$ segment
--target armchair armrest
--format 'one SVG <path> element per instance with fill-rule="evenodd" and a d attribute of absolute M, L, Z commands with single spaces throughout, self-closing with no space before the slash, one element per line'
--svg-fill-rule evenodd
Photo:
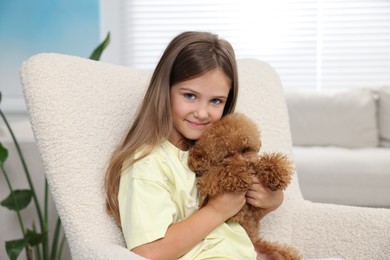
<path fill-rule="evenodd" d="M 357 207 L 328 204 L 313 203 L 305 201 L 295 216 L 293 223 L 293 244 L 302 251 L 305 258 L 331 257 L 339 257 L 345 259 L 388 259 L 390 252 L 390 210 L 386 209 L 363 208 Z"/>

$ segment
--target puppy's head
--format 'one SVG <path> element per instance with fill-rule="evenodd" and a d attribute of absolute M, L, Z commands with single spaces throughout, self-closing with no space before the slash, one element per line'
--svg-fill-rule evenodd
<path fill-rule="evenodd" d="M 214 123 L 204 131 L 202 135 L 190 150 L 188 164 L 191 169 L 192 170 L 199 175 L 201 175 L 207 171 L 211 166 L 220 164 L 224 159 L 238 154 L 255 153 L 259 151 L 261 144 L 259 131 L 256 124 L 243 114 L 235 113 L 227 116 Z"/>

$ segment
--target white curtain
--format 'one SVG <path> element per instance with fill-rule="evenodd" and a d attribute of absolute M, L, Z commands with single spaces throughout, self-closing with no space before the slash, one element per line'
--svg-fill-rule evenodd
<path fill-rule="evenodd" d="M 180 32 L 190 30 L 211 31 L 231 42 L 236 52 L 237 58 L 256 58 L 269 62 L 279 73 L 285 88 L 309 88 L 313 89 L 346 88 L 368 86 L 390 85 L 390 0 L 384 0 L 228 0 L 123 0 L 121 7 L 121 54 L 124 65 L 152 69 L 170 40 Z"/>

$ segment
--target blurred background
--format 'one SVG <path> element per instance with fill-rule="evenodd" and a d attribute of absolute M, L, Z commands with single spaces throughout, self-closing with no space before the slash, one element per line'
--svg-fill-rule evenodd
<path fill-rule="evenodd" d="M 30 56 L 40 52 L 54 52 L 87 57 L 95 46 L 104 38 L 107 32 L 111 31 L 111 43 L 102 58 L 103 61 L 128 66 L 152 69 L 171 38 L 183 31 L 190 30 L 211 31 L 230 41 L 235 49 L 238 58 L 257 58 L 269 62 L 279 73 L 285 88 L 325 89 L 350 88 L 376 84 L 382 85 L 390 82 L 390 0 L 299 0 L 295 1 L 281 0 L 270 1 L 262 0 L 167 0 L 163 1 L 153 0 L 79 0 L 0 0 L 0 85 L 3 96 L 2 109 L 11 114 L 25 111 L 19 80 L 19 68 L 22 62 Z"/>

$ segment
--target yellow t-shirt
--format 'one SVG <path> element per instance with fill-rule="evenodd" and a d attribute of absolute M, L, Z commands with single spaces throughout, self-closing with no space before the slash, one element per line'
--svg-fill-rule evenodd
<path fill-rule="evenodd" d="M 164 237 L 169 225 L 185 219 L 198 209 L 195 175 L 187 166 L 188 152 L 180 150 L 168 141 L 165 141 L 158 146 L 146 157 L 138 161 L 131 167 L 124 170 L 121 177 L 118 197 L 122 228 L 127 246 L 130 249 L 156 240 Z M 213 231 L 200 243 L 179 259 L 256 259 L 256 253 L 252 244 L 244 229 L 238 223 L 228 222 L 221 225 Z M 141 154 L 136 152 L 135 158 Z"/>

